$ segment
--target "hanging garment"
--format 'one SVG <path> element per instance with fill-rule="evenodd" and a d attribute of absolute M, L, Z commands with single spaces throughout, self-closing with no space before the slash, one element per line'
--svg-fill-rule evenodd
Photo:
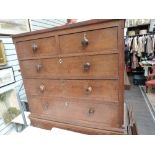
<path fill-rule="evenodd" d="M 125 45 L 128 45 L 128 38 L 125 38 Z"/>
<path fill-rule="evenodd" d="M 133 53 L 132 62 L 132 68 L 135 69 L 139 66 L 138 59 L 136 56 L 136 52 Z"/>
<path fill-rule="evenodd" d="M 138 48 L 137 37 L 134 37 L 132 46 L 132 50 L 133 52 L 137 52 L 138 50 Z"/>
<path fill-rule="evenodd" d="M 133 43 L 134 38 L 131 38 L 130 48 L 128 49 L 130 49 L 130 53 L 132 53 L 132 49 Z"/>
<path fill-rule="evenodd" d="M 147 38 L 148 37 L 144 36 L 144 53 L 146 53 L 147 40 Z"/>
<path fill-rule="evenodd" d="M 148 55 L 152 54 L 154 50 L 153 49 L 153 40 L 151 36 L 147 36 L 147 40 L 146 49 L 147 55 Z"/>
<path fill-rule="evenodd" d="M 155 53 L 155 35 L 153 35 L 153 50 Z"/>
<path fill-rule="evenodd" d="M 145 49 L 144 48 L 145 39 L 143 35 L 142 37 L 139 37 L 138 40 L 138 46 L 137 55 L 138 57 L 142 57 L 142 53 L 143 53 Z"/>
<path fill-rule="evenodd" d="M 126 38 L 125 40 L 125 44 L 130 50 L 132 38 Z"/>
<path fill-rule="evenodd" d="M 131 50 L 132 42 L 133 42 L 133 38 L 129 38 L 128 44 L 129 50 Z"/>
<path fill-rule="evenodd" d="M 130 60 L 130 53 L 129 48 L 126 44 L 125 51 L 125 64 L 128 64 Z"/>

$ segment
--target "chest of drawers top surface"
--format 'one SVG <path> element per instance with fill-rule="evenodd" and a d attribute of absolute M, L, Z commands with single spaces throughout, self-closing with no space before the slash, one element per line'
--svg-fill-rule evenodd
<path fill-rule="evenodd" d="M 16 35 L 13 36 L 13 40 L 15 44 L 19 61 L 30 108 L 32 122 L 40 119 L 40 127 L 47 128 L 55 126 L 58 127 L 64 126 L 68 129 L 72 129 L 78 127 L 78 132 L 81 125 L 81 132 L 83 127 L 95 130 L 95 129 L 102 130 L 117 132 L 122 128 L 123 122 L 123 87 L 124 89 L 123 80 L 123 62 L 124 58 L 123 51 L 123 36 L 124 20 L 91 20 L 89 21 L 43 30 Z M 63 125 L 56 123 L 60 121 Z M 69 126 L 73 124 L 73 128 Z"/>
<path fill-rule="evenodd" d="M 26 37 L 23 39 L 26 40 L 28 39 L 26 38 L 31 36 L 31 39 L 34 39 L 38 37 L 34 35 L 40 35 L 42 34 L 45 38 L 45 36 L 48 37 L 52 35 L 49 33 L 58 34 L 66 34 L 70 32 L 74 32 L 73 33 L 82 31 L 87 30 L 99 29 L 111 27 L 117 27 L 119 26 L 124 29 L 124 24 L 125 20 L 123 19 L 92 19 L 94 20 L 83 21 L 85 22 L 80 22 L 72 24 L 64 25 L 56 27 L 40 30 L 18 34 L 12 36 L 14 40 L 14 42 L 18 42 L 24 40 L 20 38 Z"/>

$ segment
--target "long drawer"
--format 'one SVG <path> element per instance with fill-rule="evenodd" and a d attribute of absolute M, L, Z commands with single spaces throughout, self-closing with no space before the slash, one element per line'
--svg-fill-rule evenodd
<path fill-rule="evenodd" d="M 117 102 L 118 100 L 118 81 L 116 80 L 55 80 L 35 79 L 25 79 L 24 83 L 25 85 L 26 91 L 28 96 L 35 95 L 37 95 L 43 97 L 62 97 L 81 98 L 92 99 L 108 101 Z"/>
<path fill-rule="evenodd" d="M 30 98 L 29 97 L 29 101 L 30 109 L 32 114 L 45 119 L 55 120 L 56 121 L 70 123 L 76 125 L 82 125 L 82 124 L 89 127 L 93 127 L 103 128 L 104 126 L 118 128 L 120 127 L 119 120 L 119 105 L 114 103 L 105 102 L 99 101 L 98 102 L 91 100 L 78 99 L 64 98 L 57 98 L 53 97 L 49 98 L 42 98 L 38 96 L 34 96 Z"/>
<path fill-rule="evenodd" d="M 70 78 L 92 78 L 90 79 L 97 78 L 118 78 L 118 54 L 112 54 L 110 55 L 97 55 L 81 56 L 69 57 L 55 58 L 51 58 L 36 60 L 28 60 L 20 61 L 20 64 L 24 77 L 28 77 L 47 78 L 57 78 L 61 79 Z"/>

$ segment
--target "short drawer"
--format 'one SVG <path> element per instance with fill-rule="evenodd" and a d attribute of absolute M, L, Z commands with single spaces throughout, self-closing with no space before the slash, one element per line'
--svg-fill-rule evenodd
<path fill-rule="evenodd" d="M 121 126 L 119 123 L 119 108 L 118 104 L 109 103 L 105 102 L 96 102 L 92 100 L 86 100 L 62 98 L 53 98 L 55 97 L 47 98 L 41 98 L 38 96 L 34 96 L 30 98 L 29 99 L 29 103 L 31 112 L 33 115 L 37 115 L 38 117 L 42 117 L 61 122 L 69 123 L 77 125 L 84 125 L 90 127 L 99 128 L 103 128 L 104 126 L 113 127 L 117 128 Z"/>
<path fill-rule="evenodd" d="M 26 91 L 28 96 L 37 95 L 43 97 L 61 97 L 80 98 L 91 99 L 108 101 L 117 102 L 118 100 L 118 81 L 116 80 L 51 80 L 29 79 L 25 79 L 24 83 L 25 85 Z"/>
<path fill-rule="evenodd" d="M 17 52 L 19 59 L 34 58 L 42 56 L 49 56 L 57 54 L 58 52 L 56 45 L 56 42 L 55 37 L 48 37 L 50 38 L 45 38 L 33 40 L 26 41 L 22 42 L 18 42 L 16 45 Z"/>
<path fill-rule="evenodd" d="M 22 70 L 23 75 L 26 77 L 30 77 L 53 78 L 69 79 L 76 78 L 74 79 L 81 78 L 85 78 L 89 79 L 98 78 L 118 78 L 118 54 L 112 54 L 110 55 L 101 55 L 85 56 L 71 57 L 53 58 L 49 59 L 33 60 L 20 61 L 20 65 Z"/>
<path fill-rule="evenodd" d="M 59 36 L 61 52 L 64 53 L 69 53 L 86 52 L 91 52 L 102 51 L 107 50 L 106 53 L 107 52 L 112 52 L 108 50 L 114 50 L 118 49 L 118 44 L 117 46 L 118 38 L 117 34 L 118 32 L 117 27 L 110 27 L 112 28 L 107 28 L 95 30 L 87 31 L 83 32 L 75 33 L 64 35 Z"/>

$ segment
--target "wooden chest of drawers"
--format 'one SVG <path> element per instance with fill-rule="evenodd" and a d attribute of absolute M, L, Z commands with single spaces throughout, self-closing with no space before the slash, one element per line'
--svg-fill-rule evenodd
<path fill-rule="evenodd" d="M 124 56 L 123 45 L 124 47 L 123 36 L 124 20 L 92 20 L 84 22 L 68 25 L 53 28 L 44 30 L 16 35 L 12 36 L 15 44 L 20 65 L 29 105 L 31 113 L 30 119 L 33 126 L 37 126 L 41 128 L 51 129 L 52 127 L 56 127 L 91 134 L 123 134 L 124 112 L 123 113 L 124 101 L 124 74 Z"/>

